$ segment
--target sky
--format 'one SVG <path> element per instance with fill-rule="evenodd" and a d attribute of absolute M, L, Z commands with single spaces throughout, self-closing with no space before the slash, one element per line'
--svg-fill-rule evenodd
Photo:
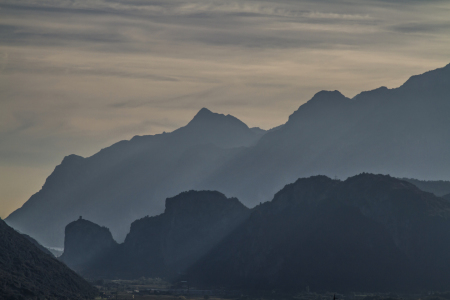
<path fill-rule="evenodd" d="M 397 87 L 413 75 L 450 64 L 450 1 L 420 0 L 134 0 L 0 0 L 0 217 L 4 218 L 20 206 L 42 187 L 46 178 L 67 154 L 76 154 L 87 157 L 118 141 L 140 135 L 168 132 L 185 125 L 203 106 L 215 112 L 234 115 L 251 127 L 271 128 L 286 122 L 290 114 L 320 90 L 338 90 L 348 97 L 382 86 Z"/>

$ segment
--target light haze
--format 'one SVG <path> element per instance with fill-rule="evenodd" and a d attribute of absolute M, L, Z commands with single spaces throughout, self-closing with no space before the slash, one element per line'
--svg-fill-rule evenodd
<path fill-rule="evenodd" d="M 10 1 L 0 1 L 0 216 L 4 218 L 41 188 L 46 178 L 65 156 L 72 153 L 89 156 L 117 141 L 137 135 L 152 134 L 173 130 L 186 124 L 202 106 L 217 112 L 234 115 L 248 125 L 269 129 L 285 122 L 290 114 L 320 90 L 338 90 L 350 98 L 363 90 L 370 90 L 380 86 L 397 87 L 412 76 L 450 63 L 450 3 L 446 1 L 342 1 L 214 1 L 121 1 Z"/>

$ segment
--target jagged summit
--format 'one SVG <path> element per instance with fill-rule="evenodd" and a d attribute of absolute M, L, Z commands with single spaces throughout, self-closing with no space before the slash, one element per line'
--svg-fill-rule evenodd
<path fill-rule="evenodd" d="M 214 115 L 216 113 L 214 113 L 210 110 L 204 107 L 205 108 L 200 109 L 198 113 L 194 116 L 194 119 L 203 118 Z"/>
<path fill-rule="evenodd" d="M 235 117 L 231 115 L 226 115 L 213 112 L 206 108 L 202 108 L 187 125 L 186 127 L 188 127 L 202 123 L 201 125 L 206 125 L 203 123 L 208 123 L 213 126 L 220 125 L 237 126 L 243 129 L 249 129 L 246 124 Z"/>

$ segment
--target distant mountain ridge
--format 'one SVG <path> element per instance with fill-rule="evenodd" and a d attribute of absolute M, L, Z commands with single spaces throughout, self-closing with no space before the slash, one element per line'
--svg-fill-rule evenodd
<path fill-rule="evenodd" d="M 237 197 L 249 208 L 267 200 L 287 182 L 291 182 L 301 177 L 322 174 L 332 177 L 346 178 L 362 172 L 380 173 L 402 178 L 437 179 L 450 180 L 450 140 L 447 135 L 450 130 L 450 100 L 450 64 L 443 68 L 412 77 L 398 88 L 388 89 L 384 87 L 361 93 L 351 99 L 336 91 L 321 91 L 291 115 L 287 123 L 275 129 L 264 132 L 250 128 L 236 118 L 213 113 L 203 108 L 188 125 L 170 133 L 138 137 L 117 143 L 88 158 L 67 156 L 49 177 L 42 190 L 6 219 L 10 225 L 32 236 L 47 246 L 62 246 L 64 226 L 79 215 L 110 228 L 113 236 L 120 241 L 124 238 L 132 221 L 145 215 L 155 215 L 163 211 L 163 199 L 187 190 L 217 190 L 231 197 Z"/>
<path fill-rule="evenodd" d="M 318 174 L 323 174 L 333 177 L 346 178 L 362 172 L 389 174 L 393 176 L 424 179 L 450 179 L 450 162 L 448 158 L 450 147 L 450 141 L 447 137 L 450 130 L 450 119 L 448 115 L 450 108 L 450 64 L 443 68 L 413 77 L 400 87 L 395 89 L 380 88 L 369 92 L 363 92 L 351 99 L 347 98 L 337 91 L 323 91 L 318 93 L 289 117 L 288 122 L 279 130 L 266 133 L 255 146 L 243 150 L 205 182 L 200 188 L 206 187 L 224 192 L 237 197 L 250 206 L 265 201 L 286 183 L 293 181 L 297 178 Z"/>

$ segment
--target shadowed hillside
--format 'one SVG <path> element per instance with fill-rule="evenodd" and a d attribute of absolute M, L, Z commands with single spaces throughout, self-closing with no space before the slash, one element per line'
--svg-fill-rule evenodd
<path fill-rule="evenodd" d="M 294 183 L 286 186 L 276 194 L 272 201 L 255 207 L 249 219 L 199 262 L 189 270 L 192 284 L 207 287 L 225 287 L 233 289 L 277 289 L 299 291 L 308 286 L 313 290 L 354 291 L 393 291 L 448 290 L 450 286 L 448 282 L 450 255 L 450 203 L 429 193 L 423 192 L 411 184 L 388 176 L 363 174 L 349 178 L 343 182 L 323 176 L 317 176 L 298 180 Z"/>
<path fill-rule="evenodd" d="M 316 291 L 321 290 L 346 292 L 353 291 L 388 291 L 411 292 L 449 289 L 450 239 L 450 202 L 431 193 L 422 191 L 412 184 L 389 176 L 364 173 L 342 181 L 320 176 L 299 179 L 294 183 L 287 185 L 274 196 L 273 200 L 248 210 L 235 198 L 228 199 L 218 192 L 186 192 L 166 200 L 166 211 L 159 216 L 143 218 L 134 222 L 124 243 L 98 252 L 97 258 L 86 261 L 80 273 L 87 277 L 136 279 L 141 277 L 188 278 L 193 287 L 214 288 L 301 291 L 307 286 Z M 82 219 L 68 225 L 67 236 L 66 251 L 71 254 L 71 260 L 65 260 L 68 265 L 99 247 L 91 243 L 91 237 L 102 229 L 108 245 L 112 242 L 107 230 Z M 90 225 L 87 234 L 83 223 Z"/>
<path fill-rule="evenodd" d="M 52 256 L 43 252 L 30 241 L 0 220 L 0 299 L 93 299 L 97 292 L 97 290 L 62 263 L 57 260 Z"/>

